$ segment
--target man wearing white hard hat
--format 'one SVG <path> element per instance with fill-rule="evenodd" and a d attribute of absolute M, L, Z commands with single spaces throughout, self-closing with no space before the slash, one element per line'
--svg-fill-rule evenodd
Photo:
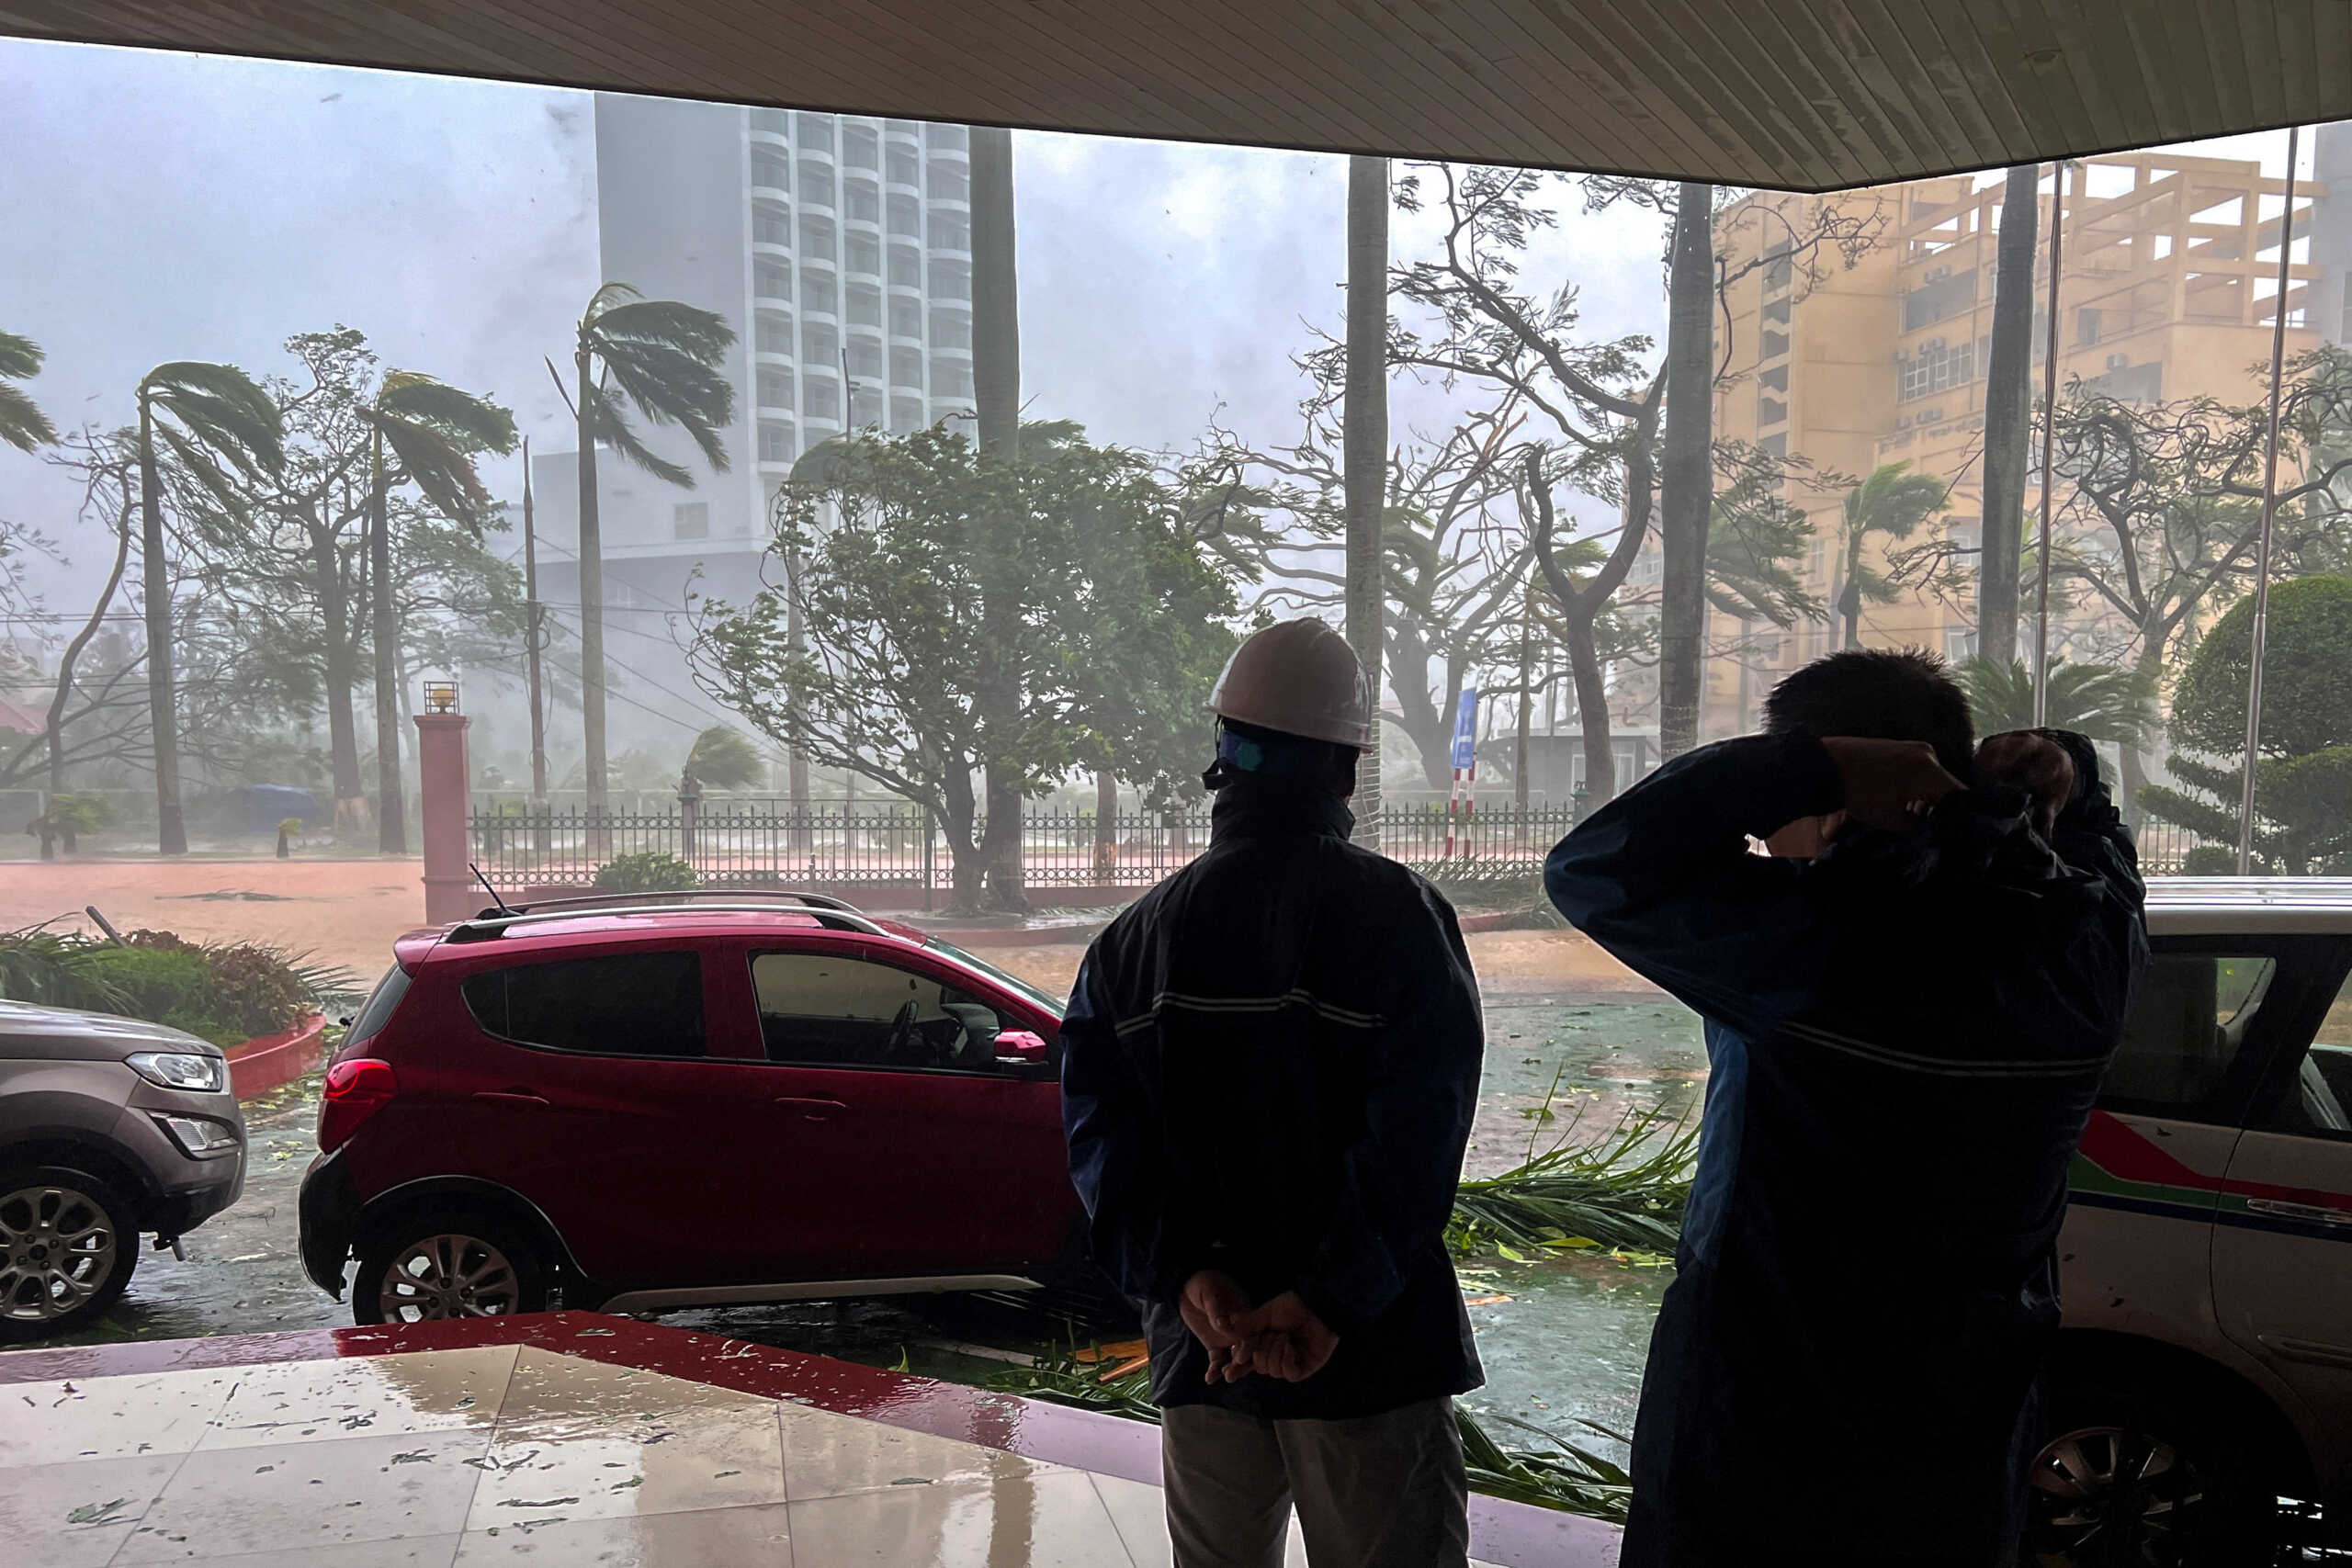
<path fill-rule="evenodd" d="M 1204 855 L 1153 889 L 1103 931 L 1087 953 L 1062 1031 L 1064 1102 L 1073 1178 L 1087 1208 L 1095 1258 L 1142 1310 L 1162 1426 L 1166 1499 L 1177 1568 L 1277 1568 L 1294 1507 L 1313 1568 L 1444 1568 L 1467 1561 L 1466 1492 L 1453 1398 L 1483 1382 L 1444 1236 L 1479 1086 L 1483 1032 L 1475 981 L 1453 910 L 1438 891 L 1404 866 L 1350 842 L 1356 763 L 1375 723 L 1373 686 L 1345 640 L 1321 622 L 1303 619 L 1265 627 L 1239 647 L 1208 698 L 1217 720 L 1213 842 Z"/>

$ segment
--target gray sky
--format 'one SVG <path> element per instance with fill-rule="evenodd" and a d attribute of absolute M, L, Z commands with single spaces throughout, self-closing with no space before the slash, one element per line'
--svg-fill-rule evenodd
<path fill-rule="evenodd" d="M 594 162 L 587 95 L 564 90 L 276 62 L 0 39 L 0 328 L 29 335 L 49 352 L 48 368 L 28 388 L 62 428 L 124 422 L 139 376 L 167 358 L 226 359 L 259 375 L 288 368 L 281 344 L 289 333 L 345 323 L 365 331 L 387 365 L 418 369 L 507 401 L 538 450 L 567 449 L 571 432 L 539 360 L 559 350 L 596 278 Z M 1188 446 L 1214 412 L 1254 442 L 1292 439 L 1301 381 L 1289 361 L 1308 341 L 1306 321 L 1335 328 L 1342 313 L 1344 160 L 1328 155 L 1025 132 L 1016 141 L 1025 392 L 1036 415 L 1081 419 L 1098 437 L 1158 448 Z M 1662 320 L 1655 221 L 1634 216 L 1573 223 L 1546 242 L 1538 277 L 1572 266 L 1585 288 L 1588 320 L 1622 331 L 1657 331 Z M 53 609 L 69 608 L 87 555 L 70 536 L 74 489 L 38 461 L 0 448 L 0 513 L 60 538 L 76 570 L 51 574 Z M 1433 395 L 1397 388 L 1399 434 Z"/>

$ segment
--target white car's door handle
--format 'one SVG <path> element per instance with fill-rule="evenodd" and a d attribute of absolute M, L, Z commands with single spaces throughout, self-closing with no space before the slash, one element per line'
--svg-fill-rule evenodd
<path fill-rule="evenodd" d="M 2246 1201 L 2247 1210 L 2277 1216 L 2331 1225 L 2352 1226 L 2352 1211 L 2269 1199 L 2253 1198 Z"/>

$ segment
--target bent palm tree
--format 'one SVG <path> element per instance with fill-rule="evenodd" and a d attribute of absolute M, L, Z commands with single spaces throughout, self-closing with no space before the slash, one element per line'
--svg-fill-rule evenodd
<path fill-rule="evenodd" d="M 628 419 L 627 404 L 655 423 L 684 426 L 715 472 L 726 472 L 730 465 L 719 434 L 733 419 L 735 389 L 718 367 L 737 334 L 724 317 L 681 302 L 645 299 L 628 284 L 606 283 L 594 293 L 578 325 L 574 355 L 577 390 L 581 629 L 582 697 L 586 804 L 592 815 L 604 812 L 606 799 L 605 683 L 601 541 L 596 471 L 596 443 L 605 442 L 626 461 L 682 489 L 694 487 L 693 473 L 646 446 Z"/>
<path fill-rule="evenodd" d="M 371 486 L 368 527 L 379 784 L 378 818 L 380 850 L 389 853 L 405 853 L 404 806 L 400 773 L 398 609 L 392 581 L 389 500 L 396 477 L 415 485 L 436 512 L 479 533 L 491 502 L 474 467 L 479 454 L 512 452 L 517 438 L 513 418 L 506 409 L 416 372 L 390 372 L 360 416 L 370 429 Z"/>
<path fill-rule="evenodd" d="M 1859 624 L 1863 603 L 1894 604 L 1901 595 L 1887 575 L 1866 559 L 1868 543 L 1874 535 L 1896 541 L 1911 537 L 1921 523 L 1943 510 L 1949 493 L 1946 482 L 1930 475 L 1910 473 L 1908 461 L 1894 461 L 1881 466 L 1849 491 L 1843 502 L 1842 583 L 1836 604 L 1844 624 L 1844 648 L 1860 647 Z"/>
<path fill-rule="evenodd" d="M 175 476 L 191 486 L 195 494 L 233 515 L 245 510 L 240 486 L 277 469 L 283 459 L 283 423 L 276 404 L 243 371 L 232 366 L 205 362 L 170 362 L 152 369 L 137 387 L 137 457 L 140 468 L 143 594 L 152 731 L 161 853 L 186 853 L 187 845 L 179 796 L 179 753 L 172 641 L 173 593 L 164 553 L 162 454 L 172 458 Z"/>
<path fill-rule="evenodd" d="M 2136 669 L 2073 663 L 2053 659 L 2050 668 L 2046 725 L 2126 748 L 2142 747 L 2157 721 L 2154 682 Z M 2033 680 L 2026 662 L 1976 657 L 1962 662 L 1953 672 L 1967 695 L 1980 737 L 2034 726 Z"/>
<path fill-rule="evenodd" d="M 0 331 L 0 440 L 27 452 L 56 441 L 56 432 L 48 418 L 23 389 L 9 383 L 28 379 L 39 374 L 46 357 L 43 350 L 30 340 L 19 335 Z"/>

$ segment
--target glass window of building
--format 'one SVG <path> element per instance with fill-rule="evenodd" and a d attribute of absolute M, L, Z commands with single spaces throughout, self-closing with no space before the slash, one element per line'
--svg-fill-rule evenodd
<path fill-rule="evenodd" d="M 794 321 L 790 312 L 768 310 L 755 311 L 755 346 L 759 352 L 789 355 L 794 352 Z"/>
<path fill-rule="evenodd" d="M 790 463 L 797 455 L 797 442 L 794 425 L 791 422 L 763 419 L 759 425 L 759 446 L 760 461 L 766 463 Z"/>
<path fill-rule="evenodd" d="M 753 258 L 753 292 L 761 298 L 787 300 L 792 298 L 792 266 L 789 259 L 769 255 L 760 255 Z"/>
<path fill-rule="evenodd" d="M 781 367 L 763 366 L 758 368 L 756 382 L 758 405 L 763 408 L 790 411 L 795 408 L 795 378 L 791 370 Z"/>
<path fill-rule="evenodd" d="M 893 237 L 919 238 L 921 231 L 921 203 L 914 196 L 895 192 L 887 198 L 888 230 Z"/>
<path fill-rule="evenodd" d="M 969 202 L 969 173 L 960 164 L 933 160 L 929 166 L 929 194 L 933 199 Z"/>
<path fill-rule="evenodd" d="M 803 257 L 831 261 L 836 258 L 836 226 L 833 219 L 804 212 L 799 223 L 800 249 Z"/>
<path fill-rule="evenodd" d="M 880 239 L 873 234 L 853 231 L 846 235 L 844 244 L 846 267 L 851 271 L 878 276 L 882 273 L 882 250 Z"/>
<path fill-rule="evenodd" d="M 922 260 L 920 252 L 910 246 L 894 243 L 890 248 L 888 261 L 888 281 L 892 286 L 920 288 L 922 285 Z"/>
<path fill-rule="evenodd" d="M 831 164 L 804 156 L 800 161 L 799 175 L 799 191 L 804 203 L 831 208 L 835 205 L 834 171 Z"/>
<path fill-rule="evenodd" d="M 970 314 L 967 310 L 934 308 L 931 312 L 931 335 L 933 347 L 969 350 L 972 344 Z"/>
<path fill-rule="evenodd" d="M 849 373 L 856 380 L 879 382 L 883 377 L 884 353 L 878 342 L 862 335 L 853 335 L 848 340 L 845 352 L 845 360 Z"/>
<path fill-rule="evenodd" d="M 790 209 L 786 203 L 765 199 L 753 202 L 753 222 L 752 236 L 755 242 L 789 247 L 793 238 Z"/>
<path fill-rule="evenodd" d="M 791 158 L 785 150 L 771 144 L 755 142 L 751 149 L 752 185 L 788 191 L 791 187 Z"/>
<path fill-rule="evenodd" d="M 835 116 L 819 113 L 802 112 L 797 115 L 797 140 L 803 148 L 831 152 L 835 146 Z"/>
<path fill-rule="evenodd" d="M 811 374 L 804 379 L 805 411 L 811 418 L 838 423 L 840 415 L 840 383 L 830 375 L 822 376 Z"/>
<path fill-rule="evenodd" d="M 894 144 L 888 149 L 886 174 L 888 180 L 894 185 L 919 186 L 921 179 L 921 158 L 912 148 Z"/>
<path fill-rule="evenodd" d="M 919 300 L 895 296 L 889 300 L 889 329 L 892 336 L 920 339 L 922 333 L 922 310 Z"/>
<path fill-rule="evenodd" d="M 945 356 L 933 356 L 931 365 L 933 395 L 944 398 L 968 399 L 973 395 L 973 371 L 969 361 Z"/>
<path fill-rule="evenodd" d="M 967 130 L 964 125 L 942 122 L 928 122 L 925 128 L 926 143 L 932 151 L 967 152 L 968 148 Z"/>
<path fill-rule="evenodd" d="M 788 111 L 768 108 L 753 108 L 751 112 L 750 124 L 752 130 L 782 135 L 789 135 L 791 116 Z"/>
<path fill-rule="evenodd" d="M 880 138 L 876 129 L 869 125 L 852 122 L 842 126 L 842 160 L 847 167 L 872 170 L 879 168 Z"/>
<path fill-rule="evenodd" d="M 802 338 L 802 359 L 812 366 L 833 367 L 838 363 L 839 335 L 836 328 L 829 323 L 810 321 L 804 324 Z"/>
<path fill-rule="evenodd" d="M 870 180 L 851 176 L 844 180 L 843 197 L 845 215 L 852 219 L 878 224 L 881 220 L 881 199 L 878 186 Z"/>
<path fill-rule="evenodd" d="M 868 283 L 851 282 L 844 287 L 846 319 L 851 324 L 879 328 L 882 324 L 882 292 L 877 286 Z"/>
<path fill-rule="evenodd" d="M 703 539 L 709 536 L 709 507 L 707 502 L 673 503 L 673 537 L 682 540 Z"/>
<path fill-rule="evenodd" d="M 919 392 L 922 388 L 924 355 L 919 348 L 900 346 L 890 349 L 891 382 L 900 389 L 910 389 Z"/>
<path fill-rule="evenodd" d="M 933 260 L 931 269 L 933 291 L 939 299 L 968 301 L 971 298 L 971 267 L 968 262 L 957 260 Z"/>
<path fill-rule="evenodd" d="M 934 249 L 963 251 L 970 249 L 970 220 L 967 213 L 934 209 L 932 215 L 930 243 Z"/>
<path fill-rule="evenodd" d="M 920 430 L 925 425 L 923 404 L 920 397 L 893 396 L 890 405 L 890 431 L 895 435 L 906 435 Z"/>
<path fill-rule="evenodd" d="M 809 270 L 803 272 L 801 299 L 805 311 L 826 314 L 837 313 L 837 284 L 833 274 L 828 270 Z"/>

